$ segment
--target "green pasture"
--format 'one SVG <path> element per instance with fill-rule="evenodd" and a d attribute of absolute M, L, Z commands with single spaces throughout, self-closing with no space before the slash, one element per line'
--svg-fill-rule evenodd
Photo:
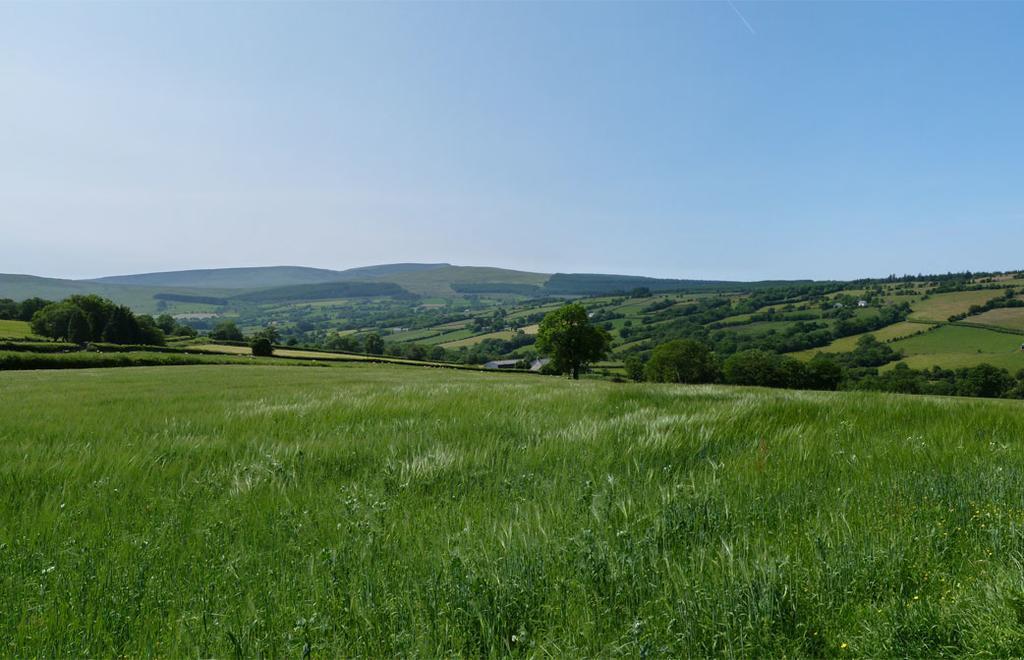
<path fill-rule="evenodd" d="M 999 308 L 990 310 L 979 315 L 968 317 L 970 318 L 964 319 L 968 322 L 1015 330 L 1024 331 L 1024 308 L 1019 307 L 1017 308 Z"/>
<path fill-rule="evenodd" d="M 623 656 L 862 657 L 1013 656 L 1023 655 L 1021 549 L 1024 545 L 1024 419 L 1020 403 L 857 393 L 814 393 L 701 386 L 640 385 L 375 365 L 340 365 L 333 368 L 204 365 L 154 368 L 0 373 L 0 654 L 13 657 L 478 656 L 595 657 Z"/>
<path fill-rule="evenodd" d="M 31 331 L 30 325 L 27 321 L 7 320 L 0 320 L 0 339 L 26 339 L 35 337 Z"/>
<path fill-rule="evenodd" d="M 912 303 L 913 312 L 908 318 L 912 320 L 936 322 L 946 322 L 951 316 L 967 312 L 972 305 L 981 305 L 1001 294 L 1002 289 L 983 289 L 979 290 L 935 294 L 925 300 L 918 300 Z"/>
<path fill-rule="evenodd" d="M 891 347 L 907 356 L 904 362 L 915 369 L 936 366 L 947 368 L 969 367 L 984 363 L 1008 369 L 1013 373 L 1024 367 L 1024 353 L 1021 349 L 1024 336 L 980 328 L 952 325 L 945 325 L 931 331 L 892 343 Z M 896 363 L 891 363 L 887 368 L 892 368 Z"/>
<path fill-rule="evenodd" d="M 907 337 L 930 330 L 932 326 L 924 323 L 906 322 L 899 322 L 874 331 L 848 336 L 837 339 L 825 346 L 792 353 L 793 357 L 810 358 L 820 352 L 833 353 L 848 352 L 853 351 L 861 337 L 868 334 L 873 335 L 878 341 L 887 342 Z"/>

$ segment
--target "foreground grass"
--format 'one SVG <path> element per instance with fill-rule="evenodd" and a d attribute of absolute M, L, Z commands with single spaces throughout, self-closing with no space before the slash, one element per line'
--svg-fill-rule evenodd
<path fill-rule="evenodd" d="M 1015 402 L 932 399 L 860 393 L 808 393 L 704 387 L 645 386 L 371 365 L 341 365 L 330 369 L 200 366 L 0 374 L 0 655 L 299 655 L 306 650 L 327 655 L 550 654 L 928 655 L 1024 653 L 1024 418 Z"/>

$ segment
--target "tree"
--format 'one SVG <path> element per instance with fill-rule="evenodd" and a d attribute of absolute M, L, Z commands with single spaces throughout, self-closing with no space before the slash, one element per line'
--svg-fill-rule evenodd
<path fill-rule="evenodd" d="M 234 322 L 229 320 L 225 320 L 217 323 L 210 333 L 210 337 L 214 339 L 228 341 L 240 341 L 244 340 L 243 334 Z"/>
<path fill-rule="evenodd" d="M 102 340 L 109 343 L 128 344 L 134 343 L 137 339 L 138 333 L 138 328 L 134 318 L 130 310 L 123 306 L 115 306 L 111 312 L 103 329 L 102 334 Z"/>
<path fill-rule="evenodd" d="M 427 348 L 418 344 L 409 344 L 406 348 L 406 358 L 417 360 L 425 360 L 427 357 Z"/>
<path fill-rule="evenodd" d="M 112 301 L 93 294 L 86 295 L 72 295 L 65 301 L 80 309 L 86 317 L 90 326 L 91 340 L 96 341 L 104 340 L 102 336 L 109 320 L 115 309 L 115 305 Z M 126 312 L 130 326 L 134 321 L 134 317 L 129 309 L 122 307 L 122 312 Z M 133 336 L 124 343 L 130 343 L 135 340 Z"/>
<path fill-rule="evenodd" d="M 375 333 L 371 333 L 366 336 L 364 343 L 366 353 L 377 355 L 383 354 L 384 350 L 384 343 L 381 337 Z"/>
<path fill-rule="evenodd" d="M 82 313 L 77 307 L 66 302 L 51 304 L 35 312 L 31 319 L 30 326 L 34 334 L 57 339 L 66 339 L 71 315 L 75 312 Z"/>
<path fill-rule="evenodd" d="M 54 303 L 53 301 L 47 300 L 37 297 L 34 297 L 23 300 L 18 307 L 18 320 L 27 321 L 31 321 L 36 312 Z"/>
<path fill-rule="evenodd" d="M 170 314 L 160 314 L 155 320 L 156 325 L 165 333 L 168 335 L 173 335 L 179 326 L 176 321 Z"/>
<path fill-rule="evenodd" d="M 983 397 L 1000 397 L 1010 391 L 1014 384 L 1013 379 L 1007 371 L 988 364 L 984 363 L 963 371 L 959 373 L 958 393 L 964 396 Z"/>
<path fill-rule="evenodd" d="M 336 331 L 332 331 L 328 335 L 324 343 L 325 347 L 331 350 L 354 352 L 358 352 L 360 349 L 358 340 L 348 335 L 339 335 Z"/>
<path fill-rule="evenodd" d="M 843 378 L 843 368 L 831 357 L 823 353 L 818 353 L 807 363 L 806 374 L 807 381 L 806 385 L 809 389 L 824 390 L 836 390 Z"/>
<path fill-rule="evenodd" d="M 642 382 L 645 378 L 645 366 L 643 361 L 638 355 L 634 354 L 626 358 L 624 362 L 624 367 L 628 378 L 636 382 Z"/>
<path fill-rule="evenodd" d="M 269 325 L 255 333 L 254 337 L 259 337 L 266 338 L 271 344 L 278 343 L 280 339 L 280 333 L 274 325 Z"/>
<path fill-rule="evenodd" d="M 136 337 L 135 342 L 141 344 L 161 346 L 165 344 L 165 334 L 150 315 L 140 315 L 135 317 L 136 327 Z"/>
<path fill-rule="evenodd" d="M 68 325 L 66 333 L 67 340 L 74 343 L 83 344 L 87 343 L 90 339 L 91 335 L 90 327 L 87 319 L 83 312 L 77 308 L 73 308 L 68 317 Z"/>
<path fill-rule="evenodd" d="M 8 298 L 2 298 L 0 301 L 0 319 L 7 320 L 19 320 L 19 304 L 12 299 Z"/>
<path fill-rule="evenodd" d="M 252 341 L 250 345 L 253 355 L 256 356 L 268 357 L 273 355 L 273 345 L 267 337 L 263 336 L 257 336 Z"/>
<path fill-rule="evenodd" d="M 751 349 L 736 353 L 728 358 L 723 365 L 723 373 L 726 382 L 731 384 L 770 387 L 802 387 L 807 377 L 805 368 L 798 360 L 759 349 Z"/>
<path fill-rule="evenodd" d="M 57 339 L 67 339 L 80 343 L 91 341 L 104 341 L 123 344 L 140 343 L 160 345 L 164 343 L 163 334 L 150 316 L 136 317 L 128 307 L 116 305 L 111 301 L 95 295 L 74 295 L 59 303 L 52 303 L 35 312 L 31 321 L 33 333 Z"/>
<path fill-rule="evenodd" d="M 603 329 L 592 325 L 582 304 L 578 303 L 571 303 L 547 314 L 540 324 L 536 340 L 537 349 L 543 354 L 550 356 L 553 367 L 559 373 L 568 374 L 574 379 L 578 379 L 581 371 L 590 363 L 605 357 L 609 348 L 610 340 L 609 334 Z"/>
<path fill-rule="evenodd" d="M 694 340 L 680 339 L 662 344 L 655 348 L 645 368 L 647 380 L 658 382 L 687 383 L 705 383 L 714 382 L 717 378 L 719 369 L 714 355 L 706 344 Z"/>

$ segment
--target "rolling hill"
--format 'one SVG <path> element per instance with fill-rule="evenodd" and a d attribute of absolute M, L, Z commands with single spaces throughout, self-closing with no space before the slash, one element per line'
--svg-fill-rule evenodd
<path fill-rule="evenodd" d="M 236 298 L 247 293 L 283 287 L 297 287 L 347 282 L 390 283 L 419 296 L 449 298 L 467 294 L 505 293 L 533 296 L 574 296 L 621 293 L 640 287 L 646 287 L 653 291 L 692 290 L 722 290 L 743 286 L 757 286 L 749 283 L 654 278 L 608 274 L 550 274 L 482 266 L 459 266 L 446 263 L 395 263 L 336 270 L 295 266 L 281 266 L 204 269 L 117 275 L 83 280 L 60 279 L 18 274 L 0 274 L 0 298 L 22 299 L 35 296 L 56 300 L 73 294 L 96 293 L 145 312 L 154 310 L 156 294 L 201 297 Z"/>
<path fill-rule="evenodd" d="M 147 273 L 104 277 L 87 281 L 98 283 L 140 286 L 239 289 L 261 289 L 285 286 L 383 278 L 397 276 L 404 276 L 445 267 L 450 264 L 399 263 L 359 267 L 346 270 L 335 270 L 296 266 L 280 266 L 204 269 Z"/>

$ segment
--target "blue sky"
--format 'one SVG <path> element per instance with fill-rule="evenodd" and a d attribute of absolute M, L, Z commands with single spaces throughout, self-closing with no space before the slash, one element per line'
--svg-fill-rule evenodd
<path fill-rule="evenodd" d="M 76 277 L 183 268 L 287 264 L 337 268 L 396 261 L 444 261 L 554 272 L 612 272 L 696 278 L 847 278 L 897 273 L 1020 268 L 1024 234 L 1023 3 L 738 2 L 728 3 L 436 3 L 0 4 L 0 271 Z"/>

